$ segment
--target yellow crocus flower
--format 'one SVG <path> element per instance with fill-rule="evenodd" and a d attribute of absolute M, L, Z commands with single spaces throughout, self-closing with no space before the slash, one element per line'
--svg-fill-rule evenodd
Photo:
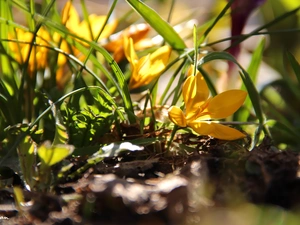
<path fill-rule="evenodd" d="M 161 73 L 165 68 L 169 59 L 170 55 L 172 49 L 168 46 L 161 47 L 154 52 L 143 57 L 139 59 L 134 49 L 133 39 L 124 37 L 124 49 L 125 55 L 131 66 L 132 74 L 129 83 L 129 88 L 132 89 L 147 85 L 161 74 Z"/>
<path fill-rule="evenodd" d="M 124 36 L 127 36 L 127 38 L 132 38 L 132 39 L 134 43 L 134 49 L 136 50 L 140 50 L 152 47 L 155 45 L 151 38 L 146 38 L 146 35 L 150 32 L 150 27 L 148 24 L 144 23 L 139 23 L 141 24 L 135 24 L 131 25 L 127 28 L 120 32 L 112 35 L 109 38 L 109 40 L 104 40 L 100 43 L 101 45 L 103 41 L 103 47 L 107 50 L 111 52 L 113 52 L 113 56 L 114 60 L 118 63 L 119 62 L 125 57 L 124 50 Z"/>
<path fill-rule="evenodd" d="M 97 41 L 99 40 L 95 40 L 104 25 L 106 26 L 105 27 L 101 34 L 100 39 L 106 38 L 110 36 L 114 31 L 116 28 L 118 23 L 116 19 L 106 25 L 104 24 L 106 20 L 107 16 L 100 16 L 93 14 L 89 15 L 88 19 L 89 23 L 88 22 L 84 20 L 80 22 L 79 14 L 78 13 L 75 8 L 69 0 L 64 7 L 62 11 L 62 22 L 70 31 L 78 36 L 90 41 Z M 90 23 L 90 28 L 89 26 Z"/>
<path fill-rule="evenodd" d="M 104 25 L 107 16 L 100 16 L 93 14 L 89 15 L 88 19 L 89 23 L 85 20 L 81 21 L 78 13 L 76 9 L 70 0 L 65 5 L 62 11 L 61 21 L 70 32 L 86 40 L 91 41 L 99 41 L 95 40 Z M 56 74 L 57 85 L 62 88 L 66 82 L 70 77 L 71 74 L 66 73 L 66 69 L 65 66 L 68 60 L 66 56 L 59 53 L 57 62 L 58 68 Z M 75 56 L 80 60 L 83 61 L 85 56 L 77 49 L 66 42 L 58 33 L 54 33 L 53 39 L 55 43 L 60 43 L 59 48 L 63 51 L 70 54 L 72 53 Z M 112 22 L 105 25 L 105 27 L 100 36 L 99 39 L 107 38 L 113 33 L 117 26 L 117 20 L 113 20 Z M 83 42 L 83 45 L 87 46 L 87 44 Z"/>
<path fill-rule="evenodd" d="M 17 40 L 21 42 L 9 42 L 9 46 L 11 50 L 15 53 L 15 58 L 18 63 L 24 64 L 29 56 L 28 66 L 28 70 L 29 74 L 33 74 L 36 71 L 47 68 L 47 60 L 48 48 L 42 46 L 49 46 L 49 42 L 51 39 L 49 33 L 42 26 L 38 31 L 36 35 L 35 40 L 33 40 L 34 34 L 30 32 L 20 29 L 16 29 L 16 37 L 13 37 L 10 33 L 9 38 Z M 34 41 L 32 48 L 30 43 Z"/>
<path fill-rule="evenodd" d="M 203 135 L 209 135 L 216 138 L 226 140 L 233 140 L 245 137 L 246 135 L 237 130 L 221 124 L 216 121 L 210 121 L 213 119 L 220 119 L 225 118 L 231 115 L 239 109 L 243 103 L 247 95 L 246 91 L 238 90 L 228 90 L 213 97 L 209 97 L 209 89 L 202 75 L 201 75 L 198 70 L 195 76 L 191 75 L 194 71 L 193 66 L 189 69 L 189 75 L 183 85 L 182 93 L 186 109 L 184 113 L 179 107 L 175 106 L 170 107 L 168 113 L 171 121 L 180 127 L 190 127 L 197 133 Z"/>

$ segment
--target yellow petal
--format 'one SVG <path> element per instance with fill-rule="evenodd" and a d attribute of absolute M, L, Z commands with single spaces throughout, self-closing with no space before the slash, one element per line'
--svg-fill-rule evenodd
<path fill-rule="evenodd" d="M 42 27 L 41 27 L 37 33 L 34 42 L 38 44 L 38 45 L 34 45 L 30 48 L 30 44 L 21 43 L 17 43 L 9 45 L 12 51 L 16 52 L 15 59 L 21 64 L 23 64 L 25 59 L 29 57 L 28 66 L 28 72 L 31 74 L 37 70 L 44 69 L 45 69 L 48 63 L 47 56 L 48 56 L 48 52 L 49 50 L 45 47 L 40 46 L 40 45 L 47 46 L 49 45 L 50 39 L 51 41 L 50 35 L 47 30 Z M 25 42 L 32 42 L 34 37 L 34 35 L 30 32 L 24 31 L 20 29 L 16 29 L 16 36 L 9 35 L 10 38 L 14 38 Z"/>
<path fill-rule="evenodd" d="M 131 90 L 132 89 L 142 86 L 144 86 L 148 84 L 158 77 L 165 68 L 168 61 L 171 50 L 171 48 L 167 46 L 162 47 L 155 51 L 154 53 L 146 55 L 139 60 L 137 60 L 137 56 L 133 47 L 133 43 L 131 37 L 127 44 L 127 39 L 125 36 L 124 40 L 125 52 L 126 57 L 130 63 L 132 68 L 132 74 L 129 85 Z"/>
<path fill-rule="evenodd" d="M 213 97 L 209 103 L 205 111 L 206 112 L 210 115 L 210 118 L 218 119 L 219 118 L 225 118 L 231 115 L 239 109 L 242 105 L 247 95 L 247 92 L 240 90 L 229 90 L 217 95 L 217 96 Z"/>
<path fill-rule="evenodd" d="M 79 23 L 80 21 L 79 16 L 74 6 L 73 6 L 71 1 L 68 1 L 65 5 L 62 11 L 62 23 L 68 28 L 72 28 L 76 27 Z"/>
<path fill-rule="evenodd" d="M 88 17 L 91 27 L 91 28 L 93 39 L 94 40 L 97 36 L 101 30 L 105 22 L 106 18 L 106 16 L 98 16 L 94 14 L 93 14 Z M 103 34 L 105 33 L 104 29 L 101 35 L 101 39 L 105 35 L 107 38 L 112 32 L 107 34 Z"/>
<path fill-rule="evenodd" d="M 196 75 L 194 76 L 188 76 L 183 86 L 182 93 L 183 91 L 183 96 L 186 107 L 187 120 L 195 116 L 195 114 L 199 113 L 199 108 L 205 103 L 208 98 L 209 94 L 209 90 L 207 85 L 202 75 L 198 71 Z M 193 66 L 191 66 L 188 73 L 189 75 L 193 70 Z"/>
<path fill-rule="evenodd" d="M 193 130 L 199 134 L 204 135 L 209 135 L 216 138 L 223 140 L 234 140 L 246 137 L 246 135 L 239 131 L 233 128 L 220 124 L 214 122 L 206 121 L 194 121 L 188 124 Z"/>
<path fill-rule="evenodd" d="M 211 135 L 212 132 L 213 134 L 214 128 L 215 127 L 211 126 L 210 122 L 204 121 L 191 121 L 193 122 L 188 122 L 187 125 L 188 126 L 192 128 L 195 132 L 201 135 Z"/>
<path fill-rule="evenodd" d="M 89 22 L 84 20 L 80 23 L 80 19 L 75 7 L 72 5 L 71 1 L 68 1 L 64 7 L 62 11 L 62 23 L 71 31 L 76 34 L 80 37 L 84 38 L 90 41 L 94 40 L 97 37 L 103 26 L 106 20 L 106 16 L 98 16 L 94 14 L 93 14 L 88 17 Z M 117 20 L 115 20 L 110 23 L 106 24 L 104 29 L 101 34 L 100 38 L 106 38 L 112 34 L 116 28 L 117 26 Z M 90 28 L 89 26 L 90 23 Z"/>
<path fill-rule="evenodd" d="M 93 40 L 97 37 L 103 26 L 105 22 L 107 17 L 105 16 L 98 16 L 93 14 L 89 16 L 89 21 L 91 25 L 91 28 L 93 36 Z M 106 24 L 105 27 L 100 36 L 99 39 L 108 38 L 115 30 L 118 24 L 118 22 L 117 20 L 113 20 L 112 22 Z M 97 41 L 99 40 L 94 40 Z"/>
<path fill-rule="evenodd" d="M 181 127 L 186 127 L 186 120 L 184 114 L 180 108 L 176 106 L 172 106 L 168 111 L 169 119 L 175 124 Z"/>
<path fill-rule="evenodd" d="M 135 61 L 139 60 L 138 59 L 137 55 L 134 49 L 133 42 L 134 41 L 130 38 L 128 39 L 125 35 L 124 38 L 124 49 L 125 55 L 127 59 L 130 63 L 133 68 L 135 65 Z"/>
<path fill-rule="evenodd" d="M 204 78 L 200 73 L 198 70 L 197 71 L 194 77 L 196 84 L 195 82 L 196 87 L 195 88 L 195 92 L 197 100 L 197 102 L 203 102 L 207 100 L 209 96 L 209 89 Z M 191 65 L 188 72 L 188 76 L 193 73 L 194 67 L 194 65 Z"/>
<path fill-rule="evenodd" d="M 152 81 L 152 77 L 151 77 L 149 72 L 150 68 L 150 55 L 148 55 L 143 57 L 137 62 L 137 63 L 132 66 L 132 73 L 130 78 L 129 87 L 130 89 L 134 89 L 140 87 L 140 86 L 144 86 L 148 84 Z"/>
<path fill-rule="evenodd" d="M 153 76 L 158 76 L 165 68 L 168 62 L 171 52 L 171 48 L 168 46 L 164 46 L 158 49 L 150 55 L 150 61 L 151 67 L 149 71 L 152 75 Z"/>
<path fill-rule="evenodd" d="M 152 39 L 145 39 L 145 37 L 148 33 L 150 31 L 150 27 L 149 25 L 145 23 L 140 23 L 142 24 L 134 24 L 130 26 L 123 31 L 113 35 L 114 36 L 110 36 L 110 39 L 108 43 L 107 42 L 103 42 L 103 47 L 107 50 L 114 53 L 114 55 L 113 53 L 114 59 L 117 63 L 121 61 L 124 57 L 125 56 L 124 51 L 124 36 L 129 37 L 127 38 L 132 38 L 134 43 L 134 49 L 137 50 L 141 50 L 147 48 L 149 48 L 155 45 Z M 114 25 L 114 21 L 110 24 Z"/>

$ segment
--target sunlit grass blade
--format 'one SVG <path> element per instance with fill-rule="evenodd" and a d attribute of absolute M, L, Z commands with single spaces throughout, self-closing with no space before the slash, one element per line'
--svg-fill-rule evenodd
<path fill-rule="evenodd" d="M 1 121 L 1 126 L 9 124 L 11 125 L 22 121 L 21 114 L 23 113 L 19 110 L 17 102 L 18 100 L 18 79 L 14 76 L 15 72 L 13 66 L 14 59 L 10 56 L 10 52 L 7 40 L 8 40 L 8 33 L 11 31 L 10 22 L 12 22 L 12 12 L 10 7 L 7 1 L 0 1 L 0 74 L 1 78 L 0 85 L 0 90 L 1 96 L 0 101 L 1 103 L 0 108 L 1 116 L 3 117 Z"/>
<path fill-rule="evenodd" d="M 265 45 L 265 39 L 262 39 L 261 41 L 253 53 L 250 64 L 247 69 L 247 73 L 248 73 L 254 85 L 256 83 L 258 71 L 260 64 L 262 60 L 263 53 Z M 247 121 L 250 114 L 251 105 L 251 101 L 249 97 L 247 97 L 244 103 L 244 108 L 242 108 L 237 112 L 235 116 L 237 121 Z M 245 90 L 247 89 L 244 83 L 243 82 L 241 89 L 241 90 Z"/>
<path fill-rule="evenodd" d="M 32 140 L 30 136 L 26 136 L 19 144 L 18 149 L 18 153 L 19 157 L 20 165 L 24 179 L 27 185 L 31 187 L 34 185 L 35 181 L 36 172 L 34 168 L 34 166 L 37 162 L 36 156 L 36 152 L 37 144 Z M 29 167 L 28 166 L 28 165 L 33 165 Z"/>
<path fill-rule="evenodd" d="M 56 106 L 51 102 L 50 104 L 52 105 L 52 112 L 53 116 L 55 119 L 55 132 L 54 139 L 52 143 L 52 145 L 65 144 L 67 144 L 69 139 L 69 135 L 68 134 L 67 129 L 64 124 L 63 121 L 61 114 L 60 115 L 60 110 L 57 110 Z"/>
<path fill-rule="evenodd" d="M 13 72 L 12 65 L 11 66 L 11 61 L 8 54 L 9 53 L 8 49 L 8 43 L 4 41 L 3 43 L 1 40 L 6 40 L 8 37 L 8 33 L 10 28 L 8 23 L 4 22 L 5 23 L 0 23 L 0 66 L 1 64 L 0 73 L 8 80 L 14 91 L 18 88 L 13 77 L 7 75 L 14 73 Z M 7 20 L 12 20 L 10 7 L 9 6 L 7 1 L 0 1 L 0 19 Z"/>
<path fill-rule="evenodd" d="M 157 12 L 148 6 L 144 3 L 140 1 L 134 0 L 126 0 L 130 6 L 134 8 L 150 25 L 150 26 L 158 32 L 172 48 L 176 50 L 181 51 L 186 48 L 186 46 L 184 42 L 173 28 L 172 26 L 159 16 Z"/>

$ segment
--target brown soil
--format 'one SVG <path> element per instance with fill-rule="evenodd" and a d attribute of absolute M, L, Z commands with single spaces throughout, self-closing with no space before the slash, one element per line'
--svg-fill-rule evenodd
<path fill-rule="evenodd" d="M 300 181 L 298 177 L 299 165 L 299 154 L 289 151 L 279 151 L 271 145 L 269 140 L 265 139 L 263 143 L 249 152 L 245 143 L 227 142 L 217 140 L 182 136 L 181 141 L 188 139 L 194 146 L 194 151 L 174 154 L 163 152 L 155 154 L 146 149 L 140 152 L 127 152 L 117 157 L 108 158 L 87 170 L 80 176 L 70 179 L 66 177 L 59 182 L 50 194 L 23 191 L 28 204 L 18 210 L 15 206 L 11 188 L 2 189 L 0 193 L 0 223 L 7 224 L 124 224 L 136 224 L 140 225 L 155 224 L 215 224 L 206 218 L 214 211 L 214 219 L 220 213 L 220 209 L 225 210 L 230 209 L 239 214 L 239 207 L 247 205 L 252 207 L 263 206 L 278 207 L 287 212 L 297 210 L 300 204 Z M 85 158 L 73 159 L 74 171 L 85 163 Z M 224 222 L 219 224 L 226 224 L 224 216 Z M 16 182 L 19 177 L 15 176 Z"/>

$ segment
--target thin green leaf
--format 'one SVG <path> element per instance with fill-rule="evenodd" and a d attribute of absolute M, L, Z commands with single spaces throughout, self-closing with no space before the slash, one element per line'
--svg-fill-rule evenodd
<path fill-rule="evenodd" d="M 18 148 L 18 154 L 21 168 L 24 179 L 27 184 L 31 187 L 33 186 L 35 182 L 36 172 L 34 166 L 35 164 L 36 166 L 36 150 L 37 146 L 35 142 L 32 140 L 30 136 L 26 136 L 19 145 Z"/>
<path fill-rule="evenodd" d="M 177 67 L 178 68 L 174 71 L 173 76 L 171 76 L 168 83 L 165 88 L 163 93 L 161 95 L 160 100 L 158 104 L 161 105 L 162 105 L 166 104 L 169 98 L 170 97 L 166 97 L 167 94 L 170 90 L 171 86 L 173 83 L 175 79 L 184 65 L 186 61 L 185 60 Z M 179 85 L 181 83 L 183 83 L 184 79 L 184 75 L 181 75 L 178 81 Z M 172 91 L 176 90 L 175 89 L 179 89 L 181 88 L 177 85 L 174 90 Z M 180 91 L 178 90 L 177 94 Z M 175 95 L 174 96 L 175 98 Z"/>
<path fill-rule="evenodd" d="M 198 53 L 197 37 L 197 28 L 195 24 L 193 30 L 193 34 L 194 50 L 194 68 L 193 75 L 196 75 L 197 71 L 197 67 Z"/>
<path fill-rule="evenodd" d="M 207 37 L 210 32 L 215 26 L 221 18 L 223 18 L 226 13 L 230 7 L 233 1 L 234 0 L 230 0 L 228 3 L 216 18 L 211 22 L 209 23 L 211 23 L 209 27 L 207 28 L 202 37 L 198 40 L 197 45 L 198 46 L 203 43 L 203 42 Z"/>
<path fill-rule="evenodd" d="M 257 79 L 258 70 L 262 59 L 264 47 L 265 45 L 265 39 L 263 38 L 255 50 L 252 56 L 250 64 L 247 70 L 248 73 L 253 83 L 255 84 Z M 246 107 L 238 111 L 236 115 L 235 115 L 238 121 L 247 121 L 248 118 L 250 114 L 251 102 L 251 101 L 248 95 L 244 103 L 244 107 Z M 241 90 L 245 90 L 247 89 L 244 83 L 243 82 L 241 89 Z"/>
<path fill-rule="evenodd" d="M 5 54 L 0 54 L 0 66 L 1 64 L 0 73 L 1 71 L 4 75 L 8 74 L 12 74 L 12 67 L 9 59 L 7 55 L 8 51 L 8 43 L 6 42 L 0 42 L 0 52 Z M 4 20 L 11 20 L 11 14 L 10 8 L 7 2 L 8 1 L 0 1 L 0 18 Z M 7 39 L 8 37 L 9 27 L 7 23 L 0 23 L 0 40 Z M 12 78 L 8 77 L 6 77 L 10 80 L 14 80 Z"/>
<path fill-rule="evenodd" d="M 150 26 L 158 32 L 173 49 L 180 51 L 185 50 L 186 46 L 184 42 L 173 28 L 172 26 L 159 16 L 157 12 L 148 6 L 144 3 L 140 1 L 134 0 L 126 0 L 130 6 L 134 8 L 150 25 Z"/>
<path fill-rule="evenodd" d="M 298 83 L 299 86 L 298 87 L 300 86 L 300 65 L 298 61 L 296 59 L 290 52 L 286 52 L 286 54 L 291 66 L 292 66 L 292 68 L 296 76 Z"/>
<path fill-rule="evenodd" d="M 197 68 L 204 78 L 210 91 L 212 95 L 212 96 L 216 96 L 218 94 L 214 85 L 210 78 L 209 74 L 201 67 L 199 65 L 198 68 Z"/>

